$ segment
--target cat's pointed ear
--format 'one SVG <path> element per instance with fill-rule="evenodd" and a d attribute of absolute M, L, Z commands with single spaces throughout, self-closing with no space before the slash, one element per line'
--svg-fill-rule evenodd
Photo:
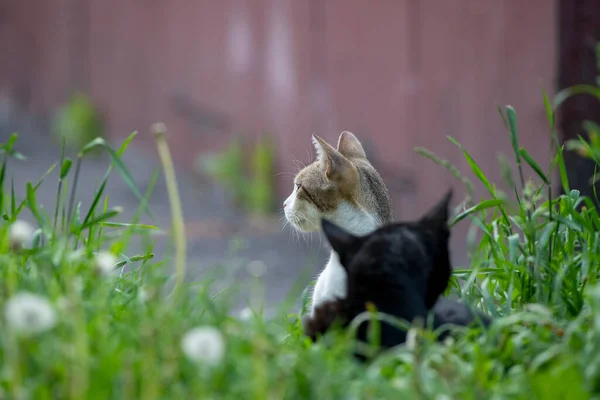
<path fill-rule="evenodd" d="M 443 198 L 422 217 L 419 222 L 424 225 L 426 225 L 434 229 L 448 230 L 448 220 L 450 216 L 450 202 L 453 196 L 453 190 L 451 189 L 446 192 Z"/>
<path fill-rule="evenodd" d="M 326 161 L 332 154 L 337 151 L 328 143 L 323 139 L 315 134 L 312 135 L 312 140 L 315 150 L 317 154 L 317 161 Z"/>
<path fill-rule="evenodd" d="M 346 157 L 351 158 L 366 158 L 366 154 L 362 145 L 354 134 L 348 131 L 343 131 L 340 135 L 338 140 L 337 151 Z"/>
<path fill-rule="evenodd" d="M 321 220 L 322 229 L 326 236 L 332 248 L 338 255 L 343 254 L 352 248 L 357 242 L 359 238 L 353 235 L 332 222 L 326 219 Z"/>
<path fill-rule="evenodd" d="M 318 136 L 313 133 L 313 141 L 317 154 L 317 159 L 323 166 L 326 177 L 342 186 L 348 187 L 350 189 L 355 185 L 358 179 L 358 173 L 355 166 L 345 157 L 328 143 Z"/>

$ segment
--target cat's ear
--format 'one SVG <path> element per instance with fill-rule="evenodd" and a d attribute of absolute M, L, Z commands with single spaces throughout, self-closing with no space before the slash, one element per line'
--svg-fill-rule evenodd
<path fill-rule="evenodd" d="M 436 230 L 448 230 L 448 220 L 450 216 L 450 202 L 453 196 L 453 190 L 451 189 L 446 192 L 443 198 L 422 217 L 419 222 L 424 225 Z"/>
<path fill-rule="evenodd" d="M 338 140 L 337 151 L 346 157 L 351 158 L 366 158 L 366 154 L 362 145 L 359 141 L 354 134 L 348 131 L 343 131 L 340 135 Z"/>
<path fill-rule="evenodd" d="M 333 250 L 340 255 L 345 253 L 355 246 L 359 239 L 359 238 L 353 235 L 332 222 L 326 219 L 321 220 L 322 229 L 326 236 Z"/>
<path fill-rule="evenodd" d="M 315 134 L 312 135 L 312 140 L 317 156 L 317 161 L 326 161 L 332 154 L 337 151 L 328 143 L 323 139 Z"/>
<path fill-rule="evenodd" d="M 325 174 L 328 179 L 348 188 L 352 188 L 356 183 L 358 179 L 358 173 L 355 166 L 345 157 L 328 143 L 314 133 L 312 137 L 317 154 L 317 160 L 322 164 Z"/>

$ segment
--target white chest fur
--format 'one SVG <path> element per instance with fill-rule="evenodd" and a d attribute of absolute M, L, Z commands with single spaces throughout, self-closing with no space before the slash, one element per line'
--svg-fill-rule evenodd
<path fill-rule="evenodd" d="M 330 257 L 325 267 L 320 274 L 313 289 L 310 313 L 312 315 L 316 306 L 324 302 L 338 298 L 344 298 L 346 295 L 346 281 L 347 277 L 344 269 L 341 265 L 337 253 L 331 251 Z M 373 231 L 380 225 L 376 218 L 363 210 L 358 210 L 351 206 L 347 205 L 339 208 L 337 214 L 332 220 L 355 235 L 364 235 Z"/>
<path fill-rule="evenodd" d="M 332 250 L 328 263 L 320 274 L 314 287 L 311 305 L 311 315 L 312 315 L 316 306 L 324 302 L 338 298 L 344 298 L 346 295 L 346 273 L 340 263 L 337 254 Z"/>

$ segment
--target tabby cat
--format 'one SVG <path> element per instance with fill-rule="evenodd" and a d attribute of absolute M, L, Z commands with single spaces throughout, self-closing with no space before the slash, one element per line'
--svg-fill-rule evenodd
<path fill-rule="evenodd" d="M 355 235 L 364 235 L 393 220 L 391 203 L 387 188 L 379 174 L 368 160 L 362 145 L 353 133 L 345 131 L 339 135 L 337 149 L 316 135 L 312 137 L 317 156 L 315 161 L 301 170 L 295 177 L 293 191 L 283 204 L 286 219 L 296 229 L 302 232 L 320 231 L 322 218 L 326 218 Z M 318 277 L 312 293 L 311 314 L 316 306 L 325 301 L 346 296 L 346 273 L 340 265 L 336 253 L 332 251 L 325 267 Z"/>

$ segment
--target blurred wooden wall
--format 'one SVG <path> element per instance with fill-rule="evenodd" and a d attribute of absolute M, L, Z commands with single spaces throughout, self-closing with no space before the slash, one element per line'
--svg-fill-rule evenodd
<path fill-rule="evenodd" d="M 521 142 L 545 166 L 548 160 L 549 134 L 542 99 L 542 87 L 553 93 L 556 73 L 557 21 L 555 0 L 371 0 L 168 0 L 9 0 L 0 4 L 0 94 L 12 98 L 21 108 L 38 116 L 48 115 L 76 89 L 87 90 L 107 118 L 111 136 L 121 139 L 135 129 L 145 133 L 154 121 L 164 121 L 172 132 L 170 139 L 179 163 L 191 167 L 196 154 L 222 147 L 234 134 L 254 135 L 263 132 L 277 136 L 279 171 L 295 171 L 294 158 L 307 163 L 311 149 L 310 134 L 316 132 L 333 143 L 342 130 L 352 130 L 362 139 L 391 188 L 399 217 L 410 217 L 430 206 L 453 181 L 446 171 L 414 153 L 413 146 L 423 146 L 456 163 L 464 171 L 468 170 L 461 153 L 444 138 L 448 134 L 462 142 L 493 180 L 501 180 L 496 156 L 500 151 L 510 156 L 510 146 L 495 104 L 512 104 L 518 112 Z M 281 196 L 292 189 L 291 177 L 283 175 L 278 177 Z M 142 134 L 138 140 L 151 146 L 150 136 Z"/>

